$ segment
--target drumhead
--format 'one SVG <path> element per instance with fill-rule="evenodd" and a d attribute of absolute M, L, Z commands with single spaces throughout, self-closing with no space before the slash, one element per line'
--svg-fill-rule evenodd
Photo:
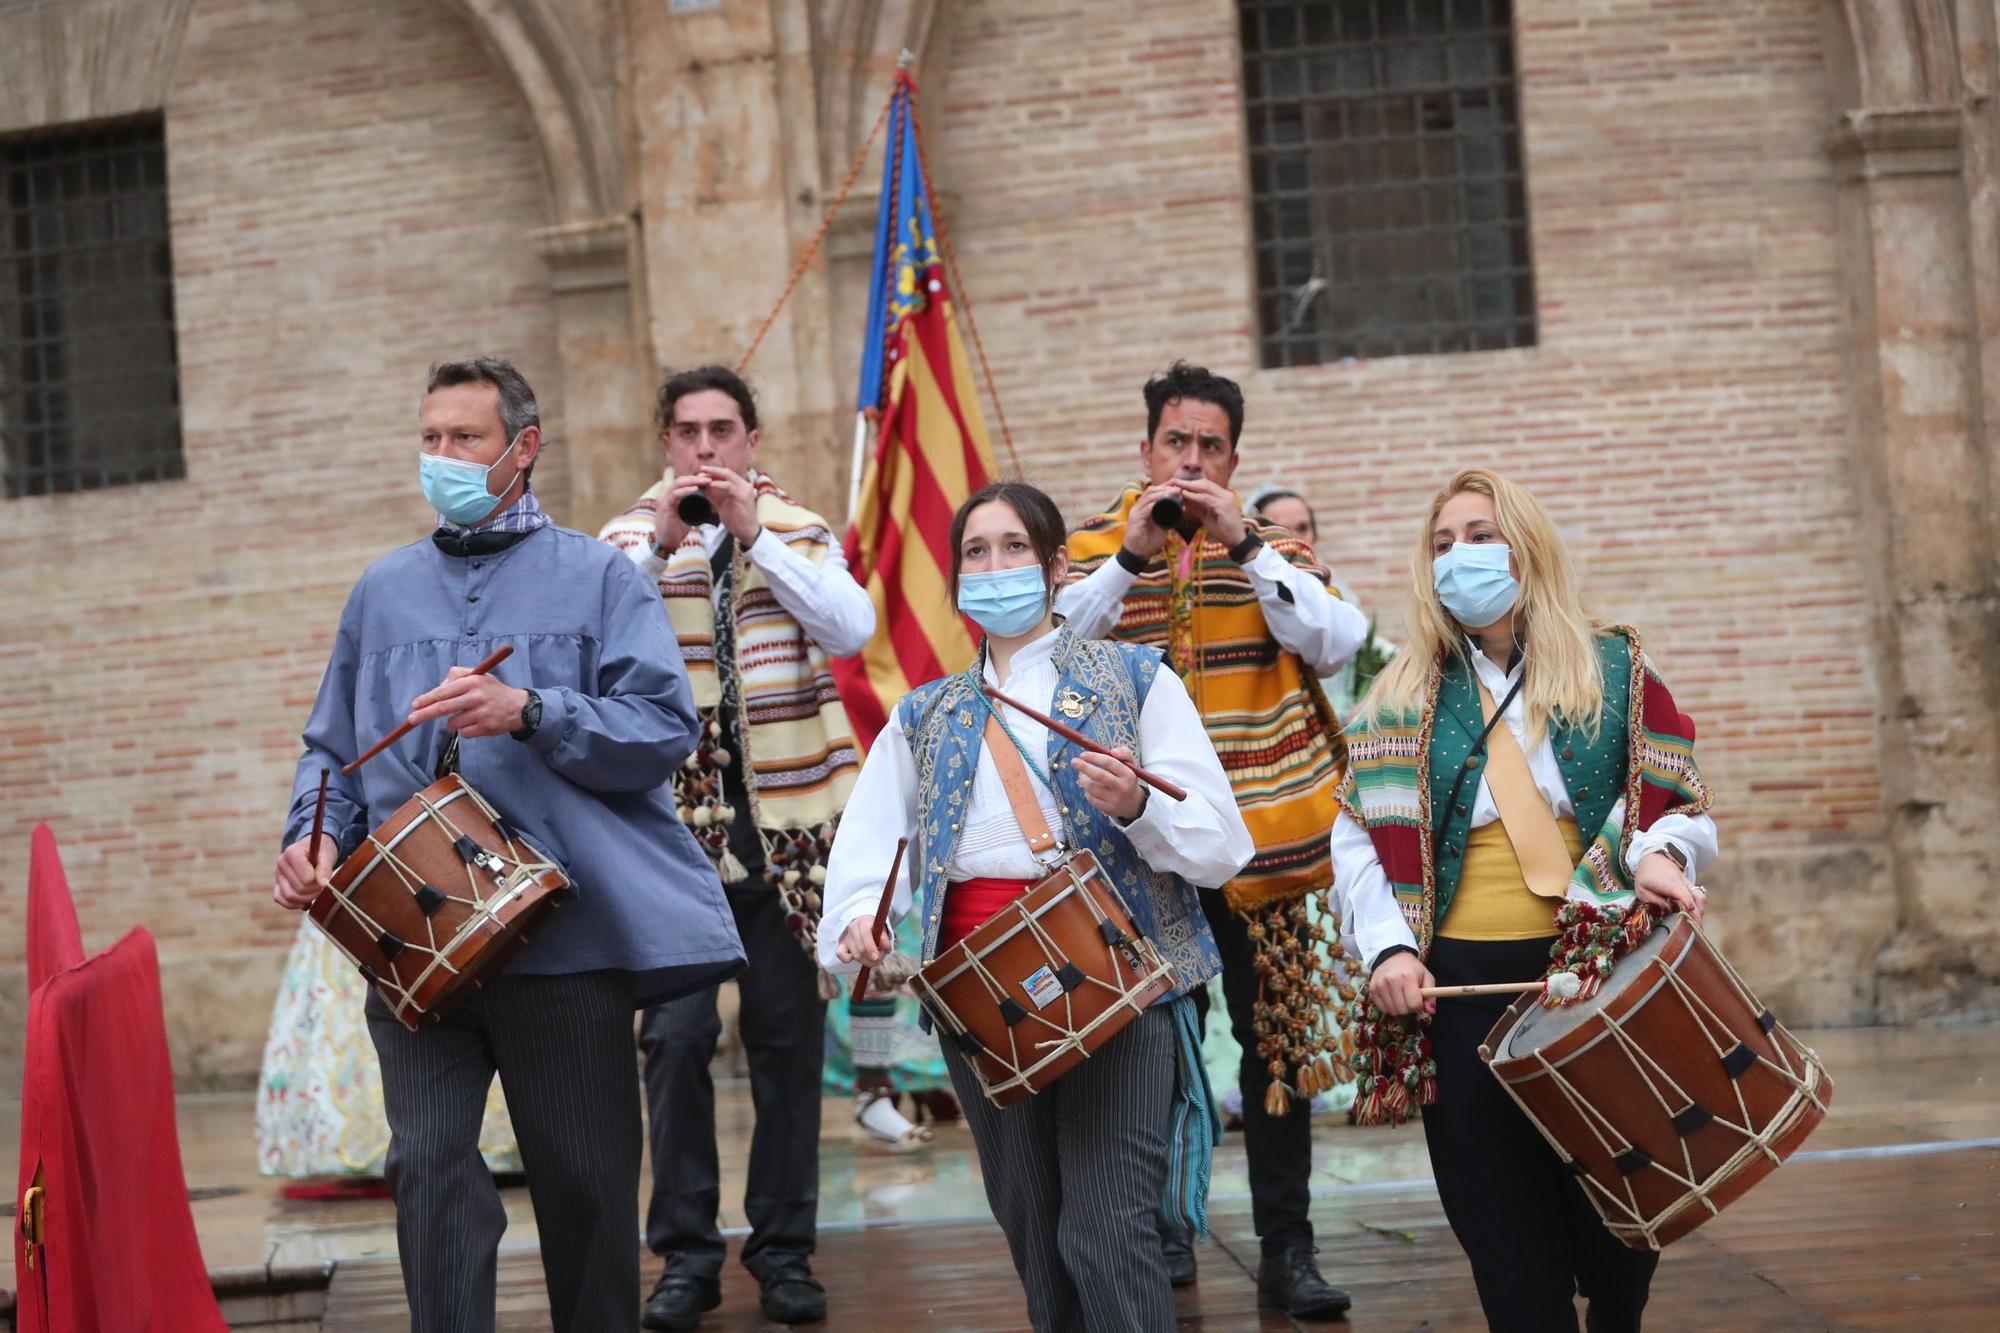
<path fill-rule="evenodd" d="M 1530 1054 L 1575 1029 L 1602 1010 L 1607 1003 L 1633 983 L 1648 962 L 1659 955 L 1673 931 L 1660 927 L 1630 953 L 1616 962 L 1611 976 L 1597 994 L 1552 1009 L 1538 1004 L 1526 1010 L 1508 1033 L 1499 1058 L 1514 1058 Z"/>

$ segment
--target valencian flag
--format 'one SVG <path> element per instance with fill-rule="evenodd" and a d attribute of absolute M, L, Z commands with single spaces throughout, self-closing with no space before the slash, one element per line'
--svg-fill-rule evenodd
<path fill-rule="evenodd" d="M 843 550 L 853 576 L 868 592 L 877 614 L 877 632 L 858 656 L 832 662 L 839 691 L 859 742 L 869 746 L 901 696 L 913 687 L 970 665 L 976 638 L 948 595 L 950 521 L 958 504 L 998 476 L 942 264 L 910 103 L 915 86 L 899 71 L 892 98 L 858 401 L 857 463 L 869 418 L 880 425 L 851 509 Z"/>

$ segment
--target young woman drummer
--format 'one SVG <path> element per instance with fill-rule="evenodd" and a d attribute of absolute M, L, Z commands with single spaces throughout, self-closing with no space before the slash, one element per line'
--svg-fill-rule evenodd
<path fill-rule="evenodd" d="M 897 919 L 917 907 L 926 963 L 1048 872 L 1031 852 L 983 737 L 989 710 L 979 681 L 1064 722 L 1186 790 L 1186 800 L 1173 801 L 1141 785 L 1128 763 L 1084 751 L 1003 704 L 992 704 L 1023 761 L 1041 815 L 1067 848 L 1089 848 L 1103 862 L 1142 931 L 1177 972 L 1177 989 L 1042 1092 L 1003 1109 L 993 1106 L 953 1043 L 943 1044 L 945 1058 L 980 1156 L 988 1201 L 1008 1240 L 1036 1330 L 1171 1330 L 1176 1318 L 1156 1222 L 1167 1185 L 1169 1108 L 1177 1092 L 1186 992 L 1213 976 L 1220 964 L 1192 885 L 1220 885 L 1247 863 L 1254 849 L 1198 715 L 1179 680 L 1149 648 L 1078 639 L 1051 616 L 1051 595 L 1067 567 L 1064 524 L 1055 503 L 1031 485 L 1007 482 L 987 486 L 961 506 L 951 522 L 951 585 L 958 608 L 986 631 L 973 667 L 906 694 L 870 751 L 830 855 L 820 938 L 822 964 L 838 972 L 877 962 L 892 943 L 889 930 L 871 939 L 871 925 L 900 838 L 910 838 L 892 898 Z M 938 758 L 975 755 L 971 766 Z"/>
<path fill-rule="evenodd" d="M 1476 1054 L 1510 996 L 1423 998 L 1421 986 L 1538 980 L 1549 969 L 1564 897 L 1615 907 L 1632 900 L 1701 917 L 1704 895 L 1691 879 L 1716 856 L 1716 835 L 1691 753 L 1692 725 L 1674 708 L 1629 629 L 1599 624 L 1581 609 L 1569 557 L 1545 511 L 1524 489 L 1488 471 L 1463 470 L 1429 504 L 1413 555 L 1405 649 L 1376 682 L 1348 734 L 1351 767 L 1331 841 L 1346 928 L 1371 968 L 1366 994 L 1373 1007 L 1360 1026 L 1358 1119 L 1391 1123 L 1420 1107 L 1441 1204 L 1470 1261 L 1489 1327 L 1503 1331 L 1575 1328 L 1574 1295 L 1588 1298 L 1590 1330 L 1638 1330 L 1657 1258 L 1613 1239 L 1560 1161 Z"/>

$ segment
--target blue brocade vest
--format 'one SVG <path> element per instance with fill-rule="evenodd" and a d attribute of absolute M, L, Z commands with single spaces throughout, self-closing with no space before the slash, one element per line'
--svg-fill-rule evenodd
<path fill-rule="evenodd" d="M 924 963 L 934 958 L 948 876 L 982 749 L 987 712 L 963 672 L 924 685 L 906 695 L 897 708 L 917 770 L 919 819 L 911 849 L 916 906 L 921 915 Z M 1088 803 L 1070 761 L 1081 752 L 1079 746 L 1051 732 L 1047 759 L 1061 820 L 1058 836 L 1065 848 L 1091 851 L 1119 891 L 1138 929 L 1175 970 L 1178 987 L 1161 1002 L 1183 995 L 1220 971 L 1221 961 L 1194 888 L 1179 876 L 1153 870 L 1141 859 L 1114 820 Z M 1138 645 L 1078 638 L 1063 627 L 1051 657 L 1058 673 L 1056 698 L 1079 697 L 1085 710 L 1080 718 L 1064 713 L 1067 724 L 1105 746 L 1128 746 L 1142 764 L 1138 734 L 1139 713 L 1161 663 L 1156 650 Z"/>

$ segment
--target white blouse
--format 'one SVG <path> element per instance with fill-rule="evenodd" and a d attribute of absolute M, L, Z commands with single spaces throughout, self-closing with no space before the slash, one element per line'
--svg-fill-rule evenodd
<path fill-rule="evenodd" d="M 1176 802 L 1149 788 L 1141 814 L 1122 829 L 1135 851 L 1153 869 L 1177 874 L 1197 885 L 1215 887 L 1227 882 L 1253 857 L 1254 846 L 1200 717 L 1177 675 L 1162 667 L 1148 693 L 1139 716 L 1138 762 L 1187 791 L 1187 800 Z M 837 961 L 836 945 L 850 922 L 875 913 L 899 837 L 914 836 L 918 818 L 917 770 L 897 713 L 893 713 L 871 749 L 847 805 L 828 861 L 819 940 L 820 963 L 830 971 L 854 971 L 856 965 Z M 983 745 L 958 843 L 945 874 L 950 881 L 980 877 L 1034 879 L 1045 873 L 1029 852 L 989 751 Z M 985 681 L 1026 705 L 1051 714 L 1059 674 L 1052 656 L 1058 635 L 1053 631 L 1014 653 L 1007 680 L 1001 681 L 988 660 Z M 1039 724 L 1001 704 L 1001 716 L 1033 761 L 1030 770 L 1046 768 L 1050 733 Z M 901 866 L 892 902 L 892 922 L 912 910 L 914 841 Z M 1058 799 L 1037 774 L 1030 777 L 1037 801 L 1052 830 L 1062 829 Z"/>
<path fill-rule="evenodd" d="M 1417 947 L 1413 930 L 1403 916 L 1368 832 L 1343 811 L 1337 818 L 1330 835 L 1336 890 L 1341 906 L 1344 932 L 1355 940 L 1357 955 L 1368 964 L 1384 950 L 1397 945 Z M 1715 825 L 1708 815 L 1667 814 L 1630 840 L 1626 854 L 1627 869 L 1634 869 L 1645 856 L 1671 843 L 1686 856 L 1690 881 L 1716 859 L 1718 847 Z M 1526 742 L 1526 702 L 1517 694 L 1502 716 L 1526 753 L 1535 784 L 1558 818 L 1574 818 L 1575 808 L 1560 772 L 1552 741 L 1547 731 L 1531 749 Z M 1510 673 L 1484 655 L 1476 641 L 1470 641 L 1473 668 L 1496 702 L 1504 698 L 1523 666 Z M 1469 827 L 1479 828 L 1500 818 L 1482 770 L 1473 800 Z"/>

